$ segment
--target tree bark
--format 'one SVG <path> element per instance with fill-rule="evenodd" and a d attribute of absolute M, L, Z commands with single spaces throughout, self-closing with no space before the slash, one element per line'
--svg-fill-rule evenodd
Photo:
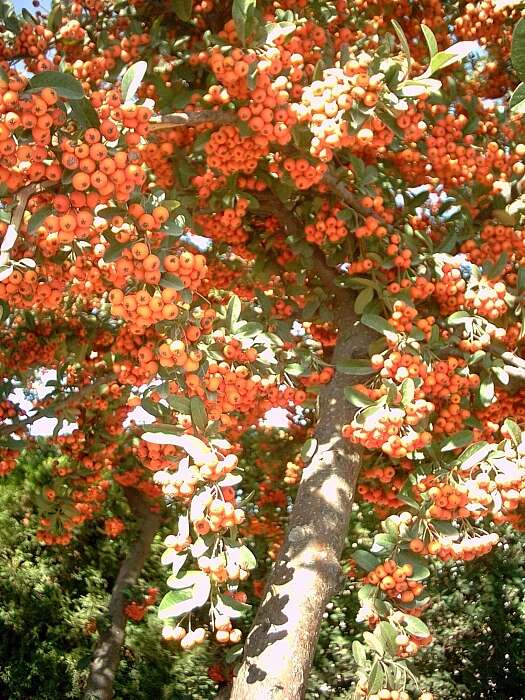
<path fill-rule="evenodd" d="M 344 399 L 344 389 L 361 379 L 336 371 L 333 380 L 321 390 L 319 398 L 319 418 L 315 433 L 317 450 L 303 473 L 284 542 L 269 577 L 263 599 L 246 642 L 242 664 L 233 684 L 230 700 L 298 700 L 304 697 L 307 680 L 312 663 L 323 613 L 329 600 L 339 589 L 342 583 L 342 570 L 339 562 L 348 528 L 356 483 L 361 463 L 361 450 L 340 435 L 343 425 L 351 421 L 356 410 Z M 368 345 L 376 336 L 371 330 L 359 324 L 353 309 L 353 296 L 340 292 L 337 296 L 339 333 L 334 352 L 334 365 L 346 359 L 366 356 Z"/>
<path fill-rule="evenodd" d="M 139 535 L 120 567 L 112 592 L 109 607 L 110 627 L 100 634 L 94 650 L 84 697 L 85 700 L 110 700 L 113 696 L 113 685 L 120 658 L 120 652 L 125 636 L 126 618 L 124 612 L 125 599 L 124 594 L 126 589 L 135 584 L 150 552 L 152 542 L 161 522 L 161 515 L 151 512 L 143 495 L 134 488 L 126 488 L 124 490 L 132 511 L 140 521 Z"/>

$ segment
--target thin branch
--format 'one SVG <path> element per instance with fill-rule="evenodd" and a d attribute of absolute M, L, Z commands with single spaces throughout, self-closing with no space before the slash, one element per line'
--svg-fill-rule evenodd
<path fill-rule="evenodd" d="M 357 212 L 364 216 L 377 216 L 374 211 L 363 206 L 355 195 L 348 190 L 343 182 L 338 180 L 334 174 L 330 173 L 326 173 L 321 181 L 325 184 L 343 200 L 347 204 Z"/>
<path fill-rule="evenodd" d="M 49 180 L 38 183 L 33 183 L 22 188 L 16 193 L 17 205 L 12 215 L 10 224 L 19 232 L 20 228 L 29 198 L 33 195 L 58 183 Z"/>
<path fill-rule="evenodd" d="M 115 374 L 109 374 L 103 376 L 96 381 L 87 385 L 80 387 L 78 391 L 69 393 L 45 408 L 41 411 L 37 411 L 36 413 L 24 420 L 14 421 L 8 424 L 0 425 L 0 436 L 13 434 L 20 429 L 28 427 L 41 418 L 46 417 L 46 413 L 51 410 L 55 412 L 67 406 L 71 399 L 76 400 L 80 399 L 89 394 L 95 389 L 111 380 L 115 378 Z"/>
<path fill-rule="evenodd" d="M 127 487 L 124 492 L 139 527 L 138 536 L 121 565 L 111 593 L 108 615 L 109 626 L 101 632 L 94 651 L 84 695 L 85 700 L 110 700 L 113 696 L 113 686 L 125 637 L 127 619 L 124 611 L 126 590 L 135 585 L 151 552 L 151 545 L 161 523 L 162 514 L 152 512 L 144 495 L 135 489 Z"/>
<path fill-rule="evenodd" d="M 348 291 L 338 284 L 337 270 L 328 266 L 326 259 L 322 252 L 316 247 L 314 247 L 312 258 L 312 266 L 315 272 L 321 279 L 327 287 L 341 301 L 348 302 Z M 302 235 L 304 231 L 302 222 L 289 210 L 284 207 L 281 203 L 267 197 L 267 201 L 272 205 L 267 211 L 267 213 L 275 216 L 285 227 L 289 233 L 297 235 Z"/>
<path fill-rule="evenodd" d="M 178 126 L 184 126 L 189 127 L 208 123 L 217 124 L 225 124 L 234 122 L 238 120 L 236 113 L 216 110 L 204 110 L 196 112 L 182 112 L 165 115 L 157 115 L 152 118 L 149 123 L 149 129 L 150 133 L 171 128 Z"/>

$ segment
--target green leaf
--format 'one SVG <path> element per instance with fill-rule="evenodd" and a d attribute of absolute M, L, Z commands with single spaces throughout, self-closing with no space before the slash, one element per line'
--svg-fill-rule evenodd
<path fill-rule="evenodd" d="M 37 21 L 35 17 L 26 8 L 22 8 L 22 15 L 25 20 L 30 23 L 36 25 Z"/>
<path fill-rule="evenodd" d="M 406 615 L 404 619 L 405 624 L 407 632 L 415 636 L 424 638 L 430 636 L 430 632 L 428 628 L 424 622 L 418 618 L 410 615 Z"/>
<path fill-rule="evenodd" d="M 494 383 L 489 375 L 487 374 L 482 378 L 479 389 L 479 394 L 480 400 L 483 406 L 488 406 L 492 404 L 495 394 L 495 390 Z"/>
<path fill-rule="evenodd" d="M 401 94 L 406 97 L 416 97 L 428 92 L 438 92 L 441 88 L 441 81 L 433 78 L 417 78 L 419 79 L 407 80 L 400 86 Z"/>
<path fill-rule="evenodd" d="M 396 561 L 400 564 L 410 564 L 413 568 L 413 573 L 410 578 L 414 580 L 424 580 L 430 576 L 430 571 L 426 565 L 426 560 L 422 557 L 415 554 L 409 550 L 401 550 L 396 557 Z"/>
<path fill-rule="evenodd" d="M 431 60 L 438 52 L 438 46 L 436 38 L 432 30 L 427 25 L 423 24 L 421 27 L 423 33 L 429 50 Z"/>
<path fill-rule="evenodd" d="M 518 275 L 517 286 L 519 292 L 521 292 L 525 291 L 525 267 L 520 267 L 518 271 Z"/>
<path fill-rule="evenodd" d="M 243 603 L 234 599 L 233 597 L 223 594 L 219 594 L 216 606 L 217 612 L 221 615 L 225 615 L 228 617 L 233 619 L 241 617 L 248 611 L 251 609 L 251 605 Z"/>
<path fill-rule="evenodd" d="M 123 250 L 128 247 L 129 243 L 115 243 L 111 245 L 106 251 L 103 257 L 104 262 L 109 263 L 113 262 L 119 258 Z"/>
<path fill-rule="evenodd" d="M 31 234 L 35 233 L 37 229 L 41 226 L 46 218 L 52 213 L 53 209 L 52 205 L 46 205 L 38 210 L 33 214 L 29 220 L 27 228 L 28 233 Z"/>
<path fill-rule="evenodd" d="M 369 647 L 381 656 L 385 655 L 384 654 L 384 647 L 381 641 L 378 637 L 367 631 L 366 630 L 363 634 L 364 641 Z M 369 688 L 370 691 L 370 685 Z"/>
<path fill-rule="evenodd" d="M 522 434 L 521 430 L 516 422 L 508 418 L 504 422 L 502 427 L 510 434 L 511 439 L 515 446 L 518 446 L 521 442 L 522 438 Z"/>
<path fill-rule="evenodd" d="M 355 661 L 358 666 L 362 667 L 366 665 L 367 660 L 365 647 L 358 640 L 354 640 L 352 644 L 352 653 Z"/>
<path fill-rule="evenodd" d="M 438 533 L 446 537 L 457 539 L 460 533 L 458 529 L 448 521 L 436 520 L 432 520 L 432 524 Z"/>
<path fill-rule="evenodd" d="M 45 71 L 32 77 L 29 82 L 30 89 L 39 90 L 48 87 L 54 89 L 58 95 L 68 100 L 80 100 L 85 98 L 84 90 L 80 82 L 70 74 L 57 71 Z"/>
<path fill-rule="evenodd" d="M 198 430 L 203 431 L 205 430 L 208 424 L 208 418 L 205 407 L 204 403 L 200 397 L 195 396 L 190 398 L 190 411 L 191 419 L 193 424 Z"/>
<path fill-rule="evenodd" d="M 193 0 L 173 0 L 173 8 L 179 19 L 186 22 L 190 19 L 192 14 L 192 10 Z"/>
<path fill-rule="evenodd" d="M 172 574 L 177 575 L 186 561 L 188 557 L 188 553 L 180 554 L 176 552 L 173 548 L 167 548 L 163 553 L 161 559 L 161 565 L 172 565 Z M 168 584 L 169 587 L 169 581 Z"/>
<path fill-rule="evenodd" d="M 273 44 L 276 38 L 286 36 L 293 33 L 296 29 L 295 23 L 287 21 L 267 24 L 265 27 L 265 34 L 266 32 L 265 43 L 268 44 Z"/>
<path fill-rule="evenodd" d="M 168 403 L 172 409 L 179 413 L 186 415 L 190 415 L 190 399 L 184 397 L 169 395 L 167 398 Z"/>
<path fill-rule="evenodd" d="M 459 325 L 463 323 L 468 319 L 472 319 L 472 315 L 465 311 L 458 311 L 451 314 L 447 319 L 447 323 L 451 325 Z"/>
<path fill-rule="evenodd" d="M 247 546 L 243 545 L 238 549 L 238 563 L 240 567 L 246 570 L 252 570 L 256 568 L 257 562 L 255 556 Z"/>
<path fill-rule="evenodd" d="M 441 445 L 441 452 L 450 451 L 468 445 L 472 442 L 473 436 L 473 432 L 470 430 L 464 430 L 455 433 Z"/>
<path fill-rule="evenodd" d="M 69 107 L 71 111 L 71 116 L 81 129 L 85 129 L 91 127 L 96 128 L 100 128 L 100 120 L 96 111 L 87 98 L 83 97 L 82 99 L 75 100 L 69 103 Z"/>
<path fill-rule="evenodd" d="M 11 3 L 4 3 L 4 11 L 8 10 L 2 19 L 6 29 L 10 31 L 16 35 L 20 33 L 20 23 L 17 17 L 12 10 L 13 10 Z"/>
<path fill-rule="evenodd" d="M 372 600 L 376 597 L 377 593 L 377 587 L 371 584 L 366 584 L 360 588 L 358 592 L 358 598 L 360 602 L 364 602 Z"/>
<path fill-rule="evenodd" d="M 484 275 L 490 279 L 494 279 L 500 276 L 504 269 L 507 263 L 508 257 L 507 253 L 503 252 L 499 257 L 497 261 L 493 264 L 491 263 L 485 267 L 483 271 Z"/>
<path fill-rule="evenodd" d="M 229 301 L 226 312 L 226 325 L 228 329 L 233 333 L 235 325 L 236 324 L 240 316 L 242 306 L 241 305 L 241 301 L 237 295 L 232 295 Z"/>
<path fill-rule="evenodd" d="M 60 28 L 63 15 L 63 12 L 59 2 L 54 4 L 54 5 L 48 16 L 47 21 L 47 26 L 51 31 L 56 32 Z"/>
<path fill-rule="evenodd" d="M 342 373 L 347 374 L 358 376 L 373 374 L 377 371 L 370 366 L 370 361 L 366 360 L 349 360 L 341 362 L 337 365 L 337 370 Z"/>
<path fill-rule="evenodd" d="M 124 218 L 128 215 L 127 210 L 121 207 L 106 207 L 102 209 L 96 211 L 97 215 L 98 216 L 105 219 L 109 221 L 114 217 L 118 216 Z"/>
<path fill-rule="evenodd" d="M 410 75 L 411 61 L 410 48 L 407 39 L 401 26 L 396 20 L 392 20 L 392 24 L 400 42 L 402 49 L 407 61 L 406 76 Z"/>
<path fill-rule="evenodd" d="M 368 304 L 373 300 L 374 296 L 374 289 L 371 287 L 366 287 L 359 293 L 355 300 L 354 305 L 354 309 L 355 313 L 361 315 Z"/>
<path fill-rule="evenodd" d="M 493 450 L 494 446 L 484 441 L 473 444 L 466 448 L 462 454 L 458 457 L 457 462 L 464 471 L 468 470 L 484 461 L 488 454 Z"/>
<path fill-rule="evenodd" d="M 237 338 L 249 338 L 253 337 L 257 335 L 263 331 L 263 327 L 259 323 L 253 322 L 248 322 L 234 332 Z"/>
<path fill-rule="evenodd" d="M 445 51 L 439 52 L 433 56 L 427 70 L 423 75 L 424 77 L 428 77 L 440 70 L 464 59 L 466 56 L 474 51 L 479 50 L 479 44 L 475 41 L 464 41 L 456 43 Z"/>
<path fill-rule="evenodd" d="M 511 61 L 514 69 L 521 80 L 525 80 L 525 18 L 521 18 L 517 23 L 513 31 L 511 47 Z"/>
<path fill-rule="evenodd" d="M 8 317 L 10 312 L 10 308 L 6 301 L 2 300 L 0 300 L 0 322 L 4 322 L 4 320 Z"/>
<path fill-rule="evenodd" d="M 372 666 L 370 673 L 368 677 L 368 684 L 367 688 L 369 694 L 374 694 L 382 688 L 384 680 L 384 672 L 382 666 L 377 660 Z"/>
<path fill-rule="evenodd" d="M 171 444 L 181 448 L 189 454 L 194 459 L 200 459 L 202 456 L 210 453 L 210 449 L 203 441 L 196 437 L 191 435 L 181 435 L 178 428 L 168 425 L 148 425 L 148 430 L 141 435 L 142 439 L 148 442 L 164 445 Z"/>
<path fill-rule="evenodd" d="M 352 387 L 345 387 L 344 391 L 344 395 L 347 400 L 353 405 L 359 408 L 369 407 L 375 403 L 364 394 Z"/>
<path fill-rule="evenodd" d="M 192 597 L 192 593 L 191 589 L 182 589 L 168 592 L 163 598 L 159 605 L 158 612 L 158 617 L 162 620 L 180 616 L 180 615 L 185 614 L 181 610 L 183 604 L 186 604 Z"/>
<path fill-rule="evenodd" d="M 0 246 L 0 253 L 8 253 L 14 246 L 17 241 L 18 236 L 18 232 L 14 226 L 11 223 L 8 227 Z"/>
<path fill-rule="evenodd" d="M 499 382 L 504 385 L 509 384 L 510 378 L 508 373 L 505 368 L 496 365 L 492 367 L 492 371 L 496 377 Z"/>
<path fill-rule="evenodd" d="M 402 382 L 400 391 L 401 391 L 402 400 L 403 404 L 408 405 L 412 403 L 414 399 L 415 393 L 415 384 L 413 378 L 407 378 Z"/>
<path fill-rule="evenodd" d="M 157 403 L 146 397 L 141 400 L 141 405 L 144 410 L 151 415 L 158 418 L 162 417 L 163 413 L 162 408 Z"/>
<path fill-rule="evenodd" d="M 211 590 L 211 583 L 209 578 L 203 571 L 190 571 L 185 573 L 182 577 L 170 577 L 170 585 L 174 590 L 166 594 L 160 604 L 158 611 L 158 616 L 162 620 L 178 617 L 204 605 L 207 601 Z"/>
<path fill-rule="evenodd" d="M 378 315 L 374 314 L 364 314 L 360 320 L 362 324 L 384 335 L 390 334 L 391 335 L 396 335 L 395 331 L 391 325 L 382 317 Z"/>
<path fill-rule="evenodd" d="M 351 553 L 351 559 L 355 561 L 360 567 L 367 571 L 371 571 L 379 565 L 380 561 L 374 555 L 367 551 L 358 549 Z"/>
<path fill-rule="evenodd" d="M 308 438 L 305 442 L 301 449 L 301 457 L 305 463 L 306 462 L 310 461 L 313 457 L 317 449 L 318 441 L 314 438 Z"/>
<path fill-rule="evenodd" d="M 0 281 L 2 281 L 10 276 L 13 270 L 13 266 L 12 264 L 9 264 L 5 265 L 0 265 Z"/>
<path fill-rule="evenodd" d="M 396 630 L 390 623 L 385 621 L 381 621 L 377 626 L 375 632 L 379 636 L 388 652 L 394 656 L 397 650 L 396 637 Z"/>
<path fill-rule="evenodd" d="M 185 288 L 185 284 L 180 277 L 172 273 L 164 273 L 161 278 L 159 284 L 161 287 L 175 289 L 176 291 L 180 291 Z"/>
<path fill-rule="evenodd" d="M 233 0 L 232 11 L 232 16 L 237 34 L 241 42 L 244 44 L 247 37 L 251 32 L 253 28 L 253 22 L 255 14 L 256 4 L 256 0 Z"/>
<path fill-rule="evenodd" d="M 390 553 L 397 543 L 398 537 L 398 533 L 397 529 L 391 534 L 383 533 L 379 533 L 374 536 L 374 540 L 372 550 L 383 555 L 387 552 Z M 389 525 L 388 521 L 383 521 L 383 526 L 387 526 Z"/>
<path fill-rule="evenodd" d="M 521 113 L 525 113 L 525 83 L 521 82 L 516 88 L 513 92 L 509 101 L 509 105 L 511 112 Z"/>
<path fill-rule="evenodd" d="M 143 79 L 147 69 L 147 61 L 139 61 L 127 69 L 123 76 L 121 85 L 122 99 L 123 103 L 129 103 L 134 96 Z"/>

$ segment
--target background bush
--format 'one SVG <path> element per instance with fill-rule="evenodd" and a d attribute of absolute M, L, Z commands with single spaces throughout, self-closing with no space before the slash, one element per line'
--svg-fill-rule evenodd
<path fill-rule="evenodd" d="M 111 588 L 120 562 L 134 533 L 131 525 L 116 541 L 105 537 L 102 518 L 83 527 L 73 547 L 45 547 L 35 540 L 37 522 L 32 513 L 32 495 L 41 489 L 50 472 L 50 452 L 41 446 L 25 456 L 20 468 L 1 481 L 0 496 L 0 697 L 12 700 L 55 700 L 81 697 L 97 626 L 103 625 Z M 415 669 L 423 687 L 434 692 L 437 698 L 475 700 L 522 700 L 525 683 L 525 566 L 523 562 L 524 535 L 509 530 L 506 538 L 509 544 L 465 566 L 443 566 L 433 581 L 432 597 L 434 601 L 425 618 L 438 640 L 419 654 Z M 126 641 L 114 690 L 117 700 L 160 698 L 168 700 L 201 700 L 214 697 L 219 687 L 207 676 L 210 665 L 223 663 L 219 650 L 204 645 L 189 655 L 181 655 L 176 648 L 161 641 L 159 622 L 153 609 L 141 623 L 128 623 Z M 363 630 L 355 621 L 357 606 L 349 577 L 342 592 L 336 597 L 325 614 L 307 698 L 351 698 L 355 671 L 350 644 Z M 129 594 L 137 597 L 152 585 L 163 591 L 166 576 L 159 564 L 164 532 L 159 533 L 137 589 Z M 351 539 L 368 537 L 367 511 L 356 509 Z M 117 490 L 109 504 L 115 514 L 125 514 L 126 504 Z"/>

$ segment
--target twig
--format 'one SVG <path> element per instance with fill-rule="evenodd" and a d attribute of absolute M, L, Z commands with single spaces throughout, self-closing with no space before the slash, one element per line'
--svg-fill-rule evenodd
<path fill-rule="evenodd" d="M 189 127 L 206 123 L 221 124 L 231 123 L 237 121 L 238 117 L 234 112 L 230 112 L 214 110 L 205 110 L 196 112 L 183 112 L 164 115 L 157 115 L 152 118 L 149 123 L 149 133 L 161 130 L 170 129 L 177 126 L 185 126 Z"/>
<path fill-rule="evenodd" d="M 357 212 L 364 216 L 370 216 L 368 215 L 376 216 L 374 211 L 363 206 L 358 200 L 356 196 L 347 189 L 343 182 L 339 181 L 335 175 L 331 173 L 326 173 L 321 181 L 328 186 L 333 191 L 339 195 L 341 199 Z"/>
<path fill-rule="evenodd" d="M 18 203 L 12 215 L 10 224 L 19 232 L 20 228 L 29 198 L 34 194 L 38 193 L 41 189 L 46 189 L 56 184 L 54 181 L 48 180 L 39 183 L 35 183 L 28 185 L 17 192 L 17 197 Z"/>
<path fill-rule="evenodd" d="M 115 378 L 115 374 L 109 374 L 103 376 L 93 383 L 80 387 L 78 391 L 69 393 L 61 399 L 42 409 L 47 412 L 50 410 L 56 411 L 66 406 L 71 399 L 77 399 L 81 398 L 100 386 Z M 47 417 L 42 411 L 38 411 L 24 420 L 14 421 L 8 424 L 0 425 L 0 436 L 15 433 L 18 429 L 28 427 L 41 418 Z"/>
<path fill-rule="evenodd" d="M 324 255 L 319 249 L 315 248 L 312 255 L 312 266 L 314 270 L 324 283 L 341 302 L 349 303 L 349 292 L 337 283 L 338 278 L 336 269 L 328 266 Z M 272 207 L 266 213 L 273 215 L 282 222 L 289 233 L 297 235 L 303 233 L 303 224 L 296 218 L 294 214 L 272 198 L 266 197 L 266 199 Z M 259 213 L 264 210 L 258 209 Z"/>

